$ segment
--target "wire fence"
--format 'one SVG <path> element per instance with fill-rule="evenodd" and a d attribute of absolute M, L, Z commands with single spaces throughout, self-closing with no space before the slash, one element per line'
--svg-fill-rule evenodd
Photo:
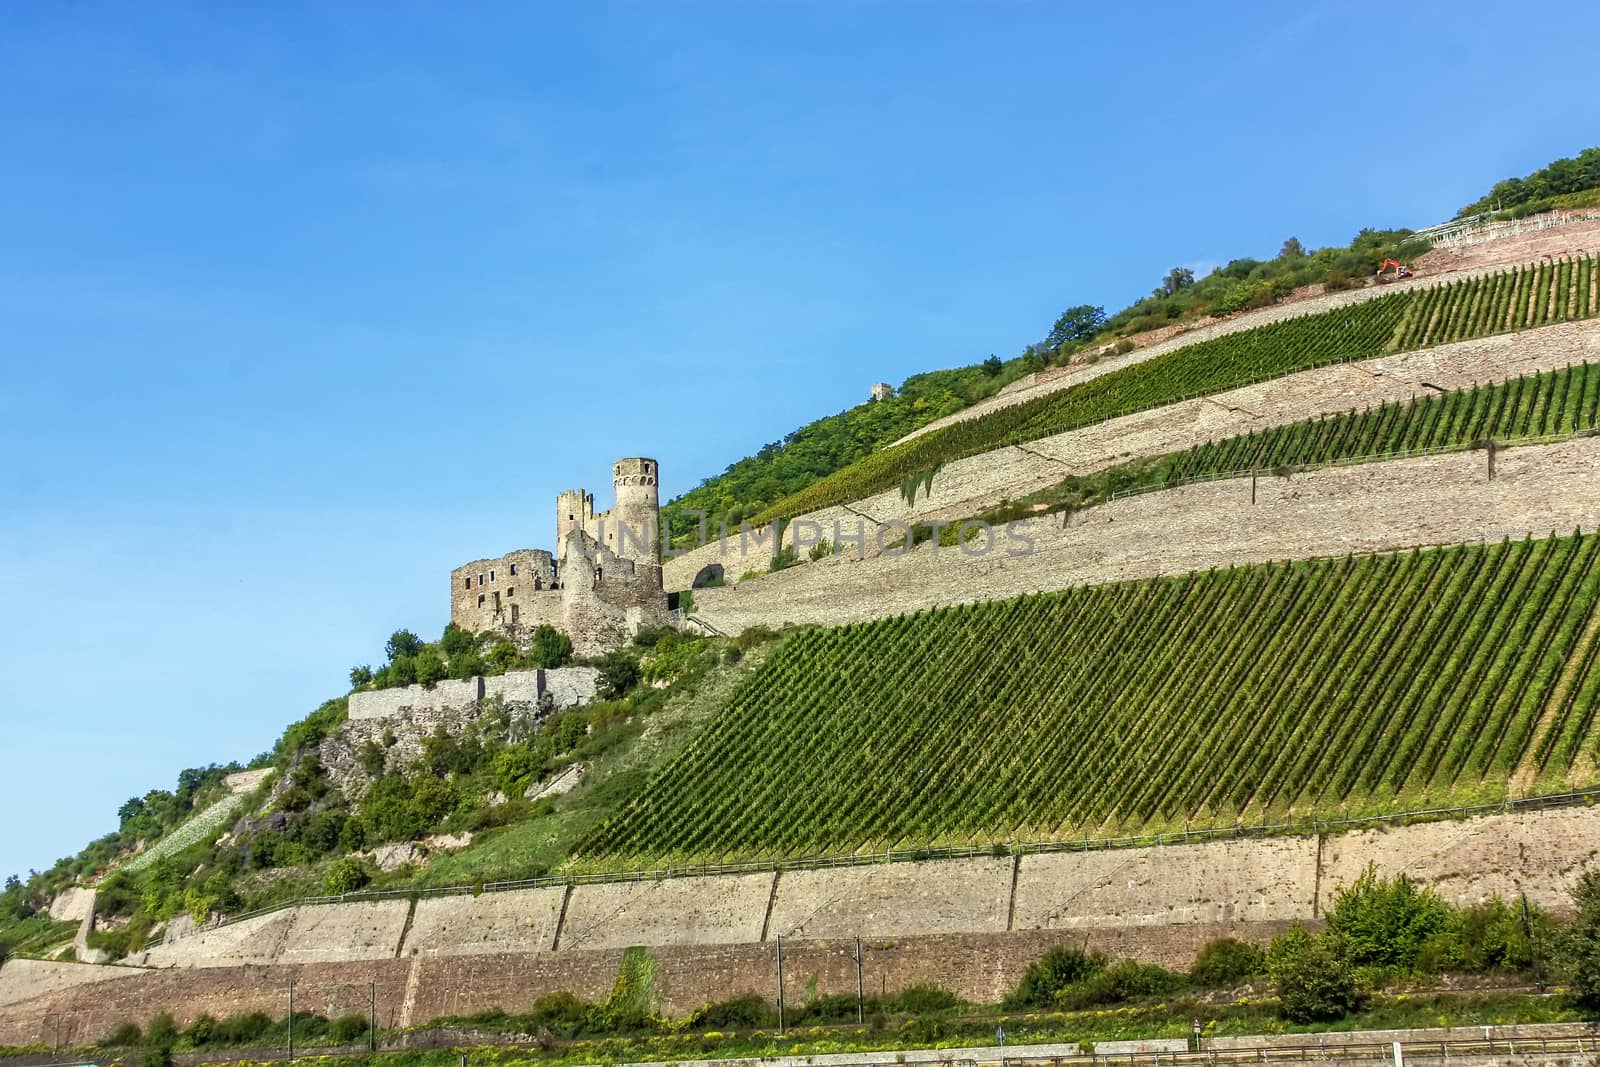
<path fill-rule="evenodd" d="M 1600 435 L 1600 426 L 1591 426 L 1559 434 L 1512 437 L 1502 441 L 1484 440 L 1418 448 L 1364 453 L 1322 461 L 1291 464 L 1268 468 L 1247 468 L 1195 475 L 1113 491 L 1107 500 L 1114 500 L 1197 484 L 1266 476 L 1278 477 L 1307 471 L 1361 465 L 1369 463 L 1480 450 L 1490 447 L 1496 450 L 1567 442 Z"/>
<path fill-rule="evenodd" d="M 292 908 L 401 899 L 409 900 L 533 889 L 655 881 L 679 878 L 849 868 L 889 863 L 1021 856 L 1167 846 L 1277 836 L 1310 836 L 1390 826 L 1591 805 L 1600 802 L 1600 787 L 1590 789 L 1507 800 L 1496 803 L 1419 809 L 1379 815 L 1255 823 L 1134 835 L 885 850 L 839 855 L 692 865 L 628 871 L 580 871 L 557 875 L 437 887 L 354 891 L 347 894 L 300 897 L 213 920 L 194 928 L 196 932 L 214 930 Z M 145 950 L 170 941 L 165 930 L 148 940 Z"/>

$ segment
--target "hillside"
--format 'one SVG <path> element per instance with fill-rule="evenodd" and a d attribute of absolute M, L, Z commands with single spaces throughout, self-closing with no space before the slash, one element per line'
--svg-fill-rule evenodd
<path fill-rule="evenodd" d="M 1290 297 L 1407 243 L 1398 233 L 1363 235 L 1349 247 L 1240 262 L 1108 317 L 1102 334 L 907 380 L 898 395 L 813 422 L 674 502 L 729 519 L 779 519 L 888 494 L 914 508 L 914 485 L 951 493 L 938 518 L 1018 519 L 1057 514 L 1037 559 L 977 575 L 935 570 L 891 581 L 884 560 L 789 559 L 793 573 L 698 592 L 702 613 L 727 635 L 659 630 L 600 660 L 601 699 L 562 711 L 491 706 L 354 730 L 342 695 L 322 705 L 249 765 L 271 772 L 266 783 L 232 795 L 222 779 L 240 764 L 185 770 L 177 786 L 123 804 L 117 832 L 5 891 L 0 947 L 58 955 L 69 930 L 40 918 L 59 888 L 97 882 L 102 920 L 89 945 L 120 956 L 184 915 L 197 922 L 313 893 L 460 885 L 596 868 L 819 854 L 1383 811 L 1547 791 L 1594 783 L 1594 537 L 1542 535 L 1591 514 L 1581 491 L 1592 440 L 1542 450 L 1551 435 L 1590 435 L 1600 423 L 1600 373 L 1589 324 L 1600 315 L 1600 267 L 1592 254 L 1506 265 L 1298 306 Z M 351 671 L 357 688 L 390 687 L 564 665 L 571 647 L 516 648 L 501 635 L 448 629 L 436 643 L 397 631 L 381 666 Z M 1393 462 L 1399 452 L 1468 452 L 1492 441 L 1506 474 L 1487 487 L 1476 455 L 1433 466 Z M 1273 477 L 1250 521 L 1217 503 L 1241 472 Z M 1222 311 L 1226 325 L 1139 346 L 1125 341 Z M 1301 477 L 1305 470 L 1360 461 L 1372 477 Z M 1382 530 L 1349 522 L 1384 508 L 1399 518 Z M 781 624 L 881 619 L 827 630 Z M 1432 522 L 1411 523 L 1398 501 L 1411 501 Z M 1099 426 L 1109 435 L 1095 448 L 1080 445 Z M 1033 465 L 1008 482 L 1009 461 Z"/>
<path fill-rule="evenodd" d="M 1559 790 L 1595 781 L 1598 540 L 1572 537 L 1232 569 L 963 607 L 798 634 L 757 674 L 688 750 L 580 848 L 587 857 L 660 864 L 1058 838 L 1089 832 L 1214 825 L 1453 805 L 1503 797 L 1516 779 L 1524 789 Z"/>
<path fill-rule="evenodd" d="M 1428 253 L 1428 243 L 1412 240 L 1410 230 L 1363 230 L 1347 245 L 1308 250 L 1291 237 L 1273 259 L 1236 258 L 1198 279 L 1175 268 L 1150 295 L 1104 318 L 1097 331 L 1060 341 L 1050 338 L 1031 346 L 987 379 L 978 365 L 914 376 L 900 390 L 911 401 L 880 412 L 866 404 L 814 422 L 769 445 L 667 504 L 664 515 L 675 538 L 684 538 L 694 525 L 679 509 L 704 509 L 712 522 L 795 516 L 812 496 L 799 496 L 816 483 L 911 433 L 985 400 L 1020 378 L 1036 379 L 1051 392 L 1054 374 L 1133 349 L 1168 344 L 1196 327 L 1250 328 L 1264 320 L 1257 309 L 1292 308 L 1314 298 L 1368 286 L 1379 264 L 1390 258 L 1426 262 L 1423 281 L 1459 268 L 1446 253 Z M 1591 148 L 1522 179 L 1507 179 L 1456 216 L 1474 215 L 1498 203 L 1507 216 L 1594 204 L 1600 195 L 1599 148 Z M 1510 265 L 1544 253 L 1516 251 L 1514 242 L 1501 242 L 1499 255 L 1471 257 L 1475 265 Z"/>

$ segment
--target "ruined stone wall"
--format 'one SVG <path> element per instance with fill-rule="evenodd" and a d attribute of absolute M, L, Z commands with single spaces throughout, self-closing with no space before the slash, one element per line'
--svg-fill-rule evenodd
<path fill-rule="evenodd" d="M 507 629 L 512 623 L 512 606 L 518 605 L 517 616 L 528 614 L 521 606 L 533 602 L 533 594 L 553 589 L 556 577 L 552 554 L 544 550 L 522 549 L 491 559 L 478 560 L 453 569 L 451 573 L 451 621 L 459 627 L 475 632 L 493 629 Z M 523 625 L 533 625 L 519 619 Z"/>
<path fill-rule="evenodd" d="M 463 681 L 450 679 L 442 680 L 431 687 L 418 685 L 351 692 L 348 703 L 348 717 L 353 720 L 362 720 L 398 717 L 406 708 L 416 712 L 432 712 L 461 708 L 480 700 L 484 697 L 483 678 L 476 677 Z"/>
<path fill-rule="evenodd" d="M 1089 474 L 1114 465 L 1311 418 L 1411 399 L 1432 391 L 1468 388 L 1600 359 L 1600 321 L 1561 324 L 1505 335 L 1307 371 L 1190 401 L 1170 405 L 946 464 L 936 475 L 930 490 L 919 491 L 915 503 L 907 506 L 898 487 L 852 503 L 808 513 L 789 526 L 786 544 L 807 535 L 806 522 L 820 523 L 824 536 L 838 544 L 835 525 L 847 535 L 858 525 L 962 518 L 1056 483 L 1069 476 Z M 731 583 L 750 569 L 764 569 L 771 560 L 770 536 L 757 550 L 734 529 L 726 545 L 709 544 L 666 562 L 664 581 L 670 590 L 690 588 L 696 574 L 708 564 L 722 564 Z M 876 552 L 869 536 L 867 554 Z"/>
<path fill-rule="evenodd" d="M 697 590 L 695 614 L 726 634 L 789 622 L 838 625 L 946 605 L 1241 564 L 1367 552 L 1595 529 L 1600 515 L 1600 437 L 1498 451 L 1493 481 L 1487 479 L 1486 452 L 1470 451 L 1318 470 L 1295 475 L 1203 483 L 1126 498 L 1080 512 L 1064 529 L 1055 515 L 1031 522 L 1025 532 L 1034 547 L 1026 555 L 1024 543 L 1001 532 L 995 551 L 980 557 L 926 543 L 908 554 L 865 559 L 839 558 L 804 564 L 733 587 Z"/>

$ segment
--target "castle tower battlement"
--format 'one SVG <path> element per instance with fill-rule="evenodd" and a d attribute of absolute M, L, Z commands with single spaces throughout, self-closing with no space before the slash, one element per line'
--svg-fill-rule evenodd
<path fill-rule="evenodd" d="M 651 457 L 628 457 L 613 464 L 614 508 L 596 513 L 593 494 L 579 488 L 558 493 L 555 554 L 527 550 L 458 567 L 452 574 L 451 618 L 458 626 L 475 631 L 499 629 L 515 638 L 524 637 L 535 625 L 548 622 L 566 631 L 579 655 L 594 655 L 616 647 L 644 626 L 659 625 L 669 618 L 659 554 L 659 464 Z M 520 588 L 501 582 L 514 576 Z"/>
<path fill-rule="evenodd" d="M 616 505 L 606 516 L 603 544 L 620 557 L 651 565 L 658 564 L 657 531 L 659 523 L 658 464 L 653 458 L 632 457 L 619 460 L 613 465 L 613 481 Z"/>

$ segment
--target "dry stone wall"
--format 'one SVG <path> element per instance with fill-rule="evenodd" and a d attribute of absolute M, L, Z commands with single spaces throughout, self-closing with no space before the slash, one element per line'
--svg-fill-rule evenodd
<path fill-rule="evenodd" d="M 865 555 L 878 553 L 871 531 L 877 524 L 962 518 L 1077 475 L 1086 475 L 1113 465 L 1311 418 L 1407 400 L 1432 391 L 1468 388 L 1600 359 L 1600 322 L 1562 323 L 1521 332 L 1311 370 L 1190 401 L 1186 401 L 948 463 L 909 506 L 896 488 L 844 505 L 807 513 L 790 525 L 786 544 L 811 533 L 806 523 L 815 523 L 830 542 L 855 553 L 850 539 L 860 525 L 866 526 Z M 758 544 L 733 530 L 724 543 L 711 531 L 711 542 L 665 564 L 667 588 L 687 589 L 704 566 L 721 563 L 730 582 L 751 570 L 765 569 L 773 551 L 770 536 Z"/>
<path fill-rule="evenodd" d="M 1063 528 L 1055 516 L 1031 522 L 1031 552 L 1016 538 L 997 537 L 995 550 L 980 557 L 926 543 L 910 553 L 866 559 L 836 558 L 791 568 L 735 587 L 696 591 L 696 614 L 724 633 L 738 633 L 752 626 L 797 623 L 839 625 L 954 604 L 1241 564 L 1357 553 L 1595 529 L 1600 512 L 1600 437 L 1497 452 L 1490 481 L 1485 451 L 1469 451 L 1311 471 L 1289 477 L 1247 478 L 1199 484 L 1126 498 L 1081 513 Z"/>

